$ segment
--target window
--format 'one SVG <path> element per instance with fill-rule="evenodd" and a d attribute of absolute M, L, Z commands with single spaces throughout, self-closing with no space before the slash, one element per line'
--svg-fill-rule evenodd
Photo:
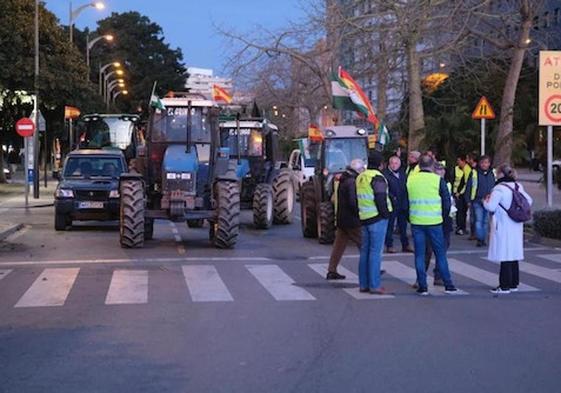
<path fill-rule="evenodd" d="M 70 178 L 77 177 L 82 178 L 101 177 L 118 178 L 123 171 L 122 159 L 115 157 L 85 156 L 83 157 L 69 157 L 65 165 L 64 172 L 64 178 Z"/>
<path fill-rule="evenodd" d="M 534 30 L 539 30 L 539 16 L 535 16 L 533 20 L 533 26 Z"/>
<path fill-rule="evenodd" d="M 153 142 L 181 142 L 185 143 L 187 140 L 187 126 L 190 121 L 191 142 L 195 143 L 210 143 L 210 128 L 207 120 L 208 108 L 204 107 L 192 107 L 189 115 L 188 107 L 167 107 L 162 110 L 156 110 L 154 113 L 151 132 L 151 138 Z"/>
<path fill-rule="evenodd" d="M 542 26 L 544 28 L 549 28 L 550 26 L 550 14 L 549 12 L 545 12 L 543 17 Z"/>
<path fill-rule="evenodd" d="M 556 8 L 554 11 L 554 24 L 557 25 L 561 22 L 561 10 L 560 8 Z"/>

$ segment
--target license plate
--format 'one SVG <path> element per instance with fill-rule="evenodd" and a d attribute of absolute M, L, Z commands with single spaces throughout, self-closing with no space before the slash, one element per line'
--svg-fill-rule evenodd
<path fill-rule="evenodd" d="M 104 207 L 104 203 L 102 202 L 88 201 L 84 201 L 86 202 L 79 202 L 79 208 L 82 209 L 103 209 Z"/>

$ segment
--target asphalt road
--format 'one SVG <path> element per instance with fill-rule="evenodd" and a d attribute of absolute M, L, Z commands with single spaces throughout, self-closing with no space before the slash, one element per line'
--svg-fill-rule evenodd
<path fill-rule="evenodd" d="M 26 228 L 0 244 L 0 392 L 422 392 L 540 392 L 561 392 L 561 250 L 527 243 L 527 260 L 522 271 L 523 292 L 494 298 L 487 290 L 497 281 L 497 267 L 484 259 L 486 252 L 454 236 L 450 263 L 457 286 L 465 292 L 461 295 L 448 296 L 435 289 L 432 296 L 420 299 L 411 288 L 412 256 L 407 254 L 385 255 L 383 284 L 394 296 L 359 296 L 355 277 L 341 283 L 328 283 L 320 274 L 326 266 L 330 248 L 302 238 L 298 222 L 266 231 L 252 229 L 250 212 L 243 213 L 243 228 L 237 249 L 224 251 L 213 249 L 207 240 L 208 228 L 192 230 L 181 224 L 157 221 L 154 239 L 141 250 L 120 249 L 116 225 L 80 225 L 67 232 L 54 232 L 52 208 L 40 208 L 27 214 L 19 208 L 2 211 L 3 220 L 26 223 Z M 357 272 L 357 249 L 349 249 L 342 266 L 352 274 Z"/>

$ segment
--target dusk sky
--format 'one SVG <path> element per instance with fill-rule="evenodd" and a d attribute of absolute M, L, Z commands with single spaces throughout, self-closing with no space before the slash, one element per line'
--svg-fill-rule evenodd
<path fill-rule="evenodd" d="M 89 27 L 95 29 L 97 20 L 108 16 L 112 12 L 123 12 L 134 10 L 146 15 L 163 28 L 166 41 L 173 47 L 181 47 L 186 65 L 199 67 L 212 68 L 220 74 L 225 60 L 222 54 L 224 50 L 224 43 L 221 37 L 215 32 L 213 24 L 224 26 L 231 26 L 240 31 L 251 31 L 257 24 L 271 28 L 279 27 L 289 20 L 298 18 L 302 13 L 299 0 L 285 0 L 281 1 L 261 0 L 212 0 L 204 1 L 182 0 L 162 0 L 158 1 L 140 0 L 105 0 L 106 9 L 102 11 L 91 9 L 84 10 L 77 19 L 75 25 L 79 28 Z M 62 24 L 68 24 L 69 0 L 45 0 L 47 8 L 58 16 Z M 74 8 L 85 3 L 85 1 L 73 1 Z"/>

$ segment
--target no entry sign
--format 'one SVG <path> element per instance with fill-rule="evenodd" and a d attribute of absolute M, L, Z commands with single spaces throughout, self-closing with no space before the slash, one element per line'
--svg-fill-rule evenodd
<path fill-rule="evenodd" d="M 539 125 L 544 126 L 557 126 L 561 125 L 561 51 L 540 51 L 540 60 L 539 77 L 540 81 L 539 88 Z"/>
<path fill-rule="evenodd" d="M 33 121 L 29 118 L 21 118 L 16 124 L 16 131 L 20 136 L 25 137 L 32 137 L 35 131 L 35 125 Z"/>

